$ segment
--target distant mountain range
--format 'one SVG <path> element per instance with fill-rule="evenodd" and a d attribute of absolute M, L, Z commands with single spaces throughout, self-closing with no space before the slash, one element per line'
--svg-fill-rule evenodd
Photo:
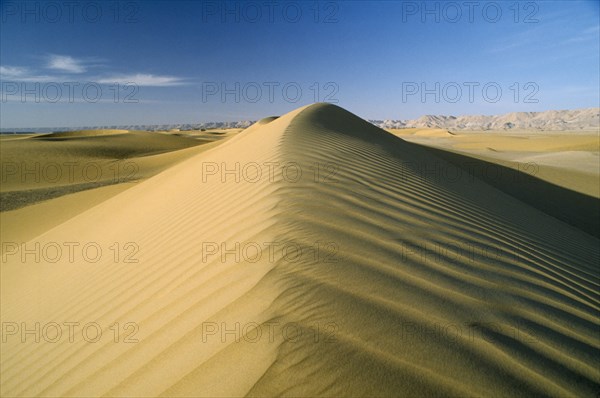
<path fill-rule="evenodd" d="M 380 128 L 439 128 L 456 131 L 463 130 L 541 130 L 554 131 L 577 130 L 598 130 L 600 126 L 600 108 L 586 108 L 588 109 L 535 112 L 517 112 L 493 116 L 477 115 L 457 116 L 427 115 L 411 120 L 368 120 Z M 256 121 L 236 121 L 234 122 L 212 122 L 188 124 L 140 125 L 119 125 L 67 127 L 31 128 L 0 129 L 1 133 L 22 133 L 27 132 L 44 133 L 58 131 L 68 131 L 86 129 L 115 129 L 161 131 L 166 131 L 176 129 L 183 131 L 190 130 L 236 128 L 246 128 Z"/>
<path fill-rule="evenodd" d="M 518 112 L 492 116 L 477 115 L 459 116 L 450 116 L 428 115 L 412 120 L 371 120 L 372 123 L 382 128 L 440 128 L 450 130 L 508 130 L 517 129 L 558 131 L 571 130 L 598 130 L 600 126 L 600 108 L 587 108 L 589 109 L 536 112 Z"/>

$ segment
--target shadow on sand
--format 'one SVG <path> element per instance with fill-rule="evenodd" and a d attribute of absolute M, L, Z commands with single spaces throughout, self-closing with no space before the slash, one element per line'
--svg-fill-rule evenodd
<path fill-rule="evenodd" d="M 426 150 L 438 157 L 474 174 L 478 178 L 527 204 L 575 227 L 595 237 L 600 238 L 600 199 L 558 186 L 543 180 L 525 171 L 521 171 L 508 167 L 460 154 L 417 144 L 409 143 Z M 491 168 L 497 170 L 492 176 L 484 171 Z"/>

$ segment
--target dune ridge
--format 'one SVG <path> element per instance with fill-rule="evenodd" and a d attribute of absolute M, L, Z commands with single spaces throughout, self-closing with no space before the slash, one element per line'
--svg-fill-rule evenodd
<path fill-rule="evenodd" d="M 12 257 L 2 263 L 2 322 L 98 322 L 107 333 L 112 322 L 139 324 L 136 344 L 116 343 L 109 338 L 92 344 L 81 341 L 37 344 L 10 339 L 2 345 L 1 393 L 12 396 L 152 396 L 274 396 L 517 395 L 592 396 L 600 391 L 598 239 L 528 205 L 478 179 L 422 175 L 420 166 L 454 167 L 429 151 L 407 143 L 334 105 L 314 104 L 249 129 L 216 147 L 184 161 L 27 242 L 96 242 L 103 248 L 132 241 L 139 247 L 138 263 L 124 264 L 106 256 L 95 263 L 52 263 Z M 240 260 L 207 251 L 207 244 L 258 245 L 262 251 L 258 262 L 243 255 Z M 270 256 L 264 242 L 303 250 L 296 260 L 277 250 Z M 217 167 L 233 170 L 252 164 L 244 178 L 206 172 Z M 207 334 L 207 325 L 235 330 L 234 336 Z M 276 324 L 273 339 L 251 337 Z M 282 334 L 276 325 L 294 325 L 294 337 Z"/>

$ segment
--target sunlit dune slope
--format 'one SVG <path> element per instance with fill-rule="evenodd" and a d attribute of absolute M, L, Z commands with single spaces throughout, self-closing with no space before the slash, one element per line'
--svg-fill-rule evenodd
<path fill-rule="evenodd" d="M 229 137 L 224 136 L 209 140 L 139 131 L 109 130 L 86 130 L 15 138 L 3 140 L 0 146 L 0 157 L 2 161 L 2 175 L 0 187 L 0 233 L 4 241 L 27 240 L 118 193 L 188 158 L 207 150 Z M 5 249 L 0 247 L 0 254 Z"/>
<path fill-rule="evenodd" d="M 593 396 L 600 390 L 599 285 L 599 240 L 464 172 L 423 148 L 407 143 L 336 106 L 316 103 L 249 129 L 219 146 L 180 163 L 31 240 L 28 245 L 62 242 L 94 242 L 106 253 L 94 263 L 82 260 L 49 262 L 47 257 L 4 255 L 2 266 L 2 323 L 96 322 L 103 330 L 103 338 L 92 344 L 75 335 L 75 341 L 35 342 L 10 335 L 2 346 L 1 393 L 8 396 L 241 396 L 536 396 Z M 135 343 L 115 342 L 113 323 L 136 323 Z M 118 261 L 110 248 L 115 243 L 122 249 Z M 124 262 L 125 253 L 132 256 L 136 263 Z"/>
<path fill-rule="evenodd" d="M 5 212 L 76 192 L 117 184 L 139 181 L 156 174 L 178 162 L 203 151 L 208 148 L 194 148 L 201 144 L 213 143 L 229 137 L 220 137 L 208 140 L 195 137 L 170 135 L 141 131 L 109 130 L 85 130 L 33 136 L 11 140 L 4 140 L 0 148 L 0 156 L 2 160 L 2 181 L 0 191 L 0 211 Z"/>

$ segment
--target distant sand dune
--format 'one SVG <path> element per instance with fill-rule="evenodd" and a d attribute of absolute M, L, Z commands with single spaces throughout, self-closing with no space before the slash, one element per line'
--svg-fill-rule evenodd
<path fill-rule="evenodd" d="M 231 131 L 213 140 L 204 140 L 183 136 L 174 136 L 145 132 L 131 132 L 121 136 L 72 137 L 68 139 L 52 140 L 44 139 L 38 135 L 19 140 L 3 141 L 0 151 L 2 162 L 2 180 L 0 195 L 0 233 L 5 241 L 29 239 L 48 229 L 63 222 L 115 194 L 186 159 L 211 148 L 228 138 Z M 0 247 L 0 254 L 5 249 Z"/>
<path fill-rule="evenodd" d="M 10 255 L 1 267 L 1 322 L 97 322 L 107 337 L 96 343 L 63 340 L 53 343 L 22 342 L 13 335 L 2 345 L 1 392 L 3 396 L 318 396 L 595 396 L 600 390 L 600 316 L 599 240 L 487 183 L 464 174 L 450 179 L 445 171 L 461 171 L 432 151 L 404 141 L 333 105 L 313 104 L 261 125 L 257 124 L 220 145 L 177 164 L 53 228 L 28 242 L 95 242 L 103 248 L 132 241 L 139 249 L 135 265 L 115 261 L 110 251 L 97 262 L 55 263 Z M 115 322 L 139 324 L 138 344 L 114 343 L 110 326 Z M 259 260 L 235 250 L 224 257 L 207 250 L 207 244 L 261 248 Z M 270 256 L 264 242 L 303 249 L 296 259 L 277 249 Z M 207 333 L 207 326 L 219 328 L 216 334 Z M 234 172 L 214 174 L 215 167 Z M 523 190 L 538 188 L 524 183 Z"/>
<path fill-rule="evenodd" d="M 125 134 L 129 132 L 128 130 L 114 129 L 92 129 L 90 130 L 76 130 L 72 131 L 56 132 L 48 134 L 43 135 L 44 138 L 70 138 L 93 137 L 101 136 L 114 135 Z"/>
<path fill-rule="evenodd" d="M 482 160 L 517 169 L 533 164 L 536 168 L 536 176 L 561 188 L 567 188 L 600 199 L 600 137 L 597 132 L 555 131 L 538 132 L 530 131 L 507 132 L 503 131 L 470 132 L 462 131 L 444 135 L 440 129 L 388 129 L 394 134 L 411 142 L 440 149 L 446 152 L 459 153 Z"/>
<path fill-rule="evenodd" d="M 90 131 L 58 133 L 36 136 L 26 139 L 3 142 L 0 152 L 3 161 L 2 180 L 2 210 L 9 210 L 71 192 L 123 182 L 138 180 L 152 173 L 153 168 L 145 158 L 193 147 L 203 143 L 194 139 L 146 132 L 120 132 L 116 130 L 106 133 L 95 131 L 88 135 Z"/>

